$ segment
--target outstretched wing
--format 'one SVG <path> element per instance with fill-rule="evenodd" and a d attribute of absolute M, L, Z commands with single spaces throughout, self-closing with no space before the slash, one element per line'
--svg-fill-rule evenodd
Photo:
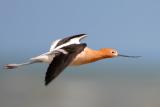
<path fill-rule="evenodd" d="M 45 85 L 47 85 L 61 73 L 73 60 L 77 55 L 83 51 L 86 46 L 86 44 L 84 43 L 82 44 L 72 44 L 68 46 L 62 48 L 60 48 L 66 52 L 64 53 L 65 52 L 61 52 L 57 53 L 55 57 L 54 58 L 54 59 L 49 66 L 46 73 L 45 80 Z"/>
<path fill-rule="evenodd" d="M 50 48 L 50 51 L 53 51 L 56 47 L 56 49 L 61 48 L 68 45 L 75 44 L 80 44 L 80 40 L 81 40 L 86 37 L 88 36 L 85 34 L 77 34 L 79 35 L 74 35 L 61 39 L 59 39 L 53 42 Z"/>

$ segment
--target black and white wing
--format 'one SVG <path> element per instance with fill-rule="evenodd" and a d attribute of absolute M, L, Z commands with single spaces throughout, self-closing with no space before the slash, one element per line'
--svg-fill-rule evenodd
<path fill-rule="evenodd" d="M 73 60 L 77 55 L 83 51 L 86 46 L 86 44 L 84 43 L 82 44 L 73 44 L 66 46 L 62 48 L 61 47 L 61 51 L 57 53 L 56 54 L 53 61 L 50 64 L 47 70 L 45 78 L 45 85 L 47 85 L 61 73 Z"/>
<path fill-rule="evenodd" d="M 55 49 L 59 49 L 65 46 L 73 44 L 80 44 L 80 40 L 81 40 L 86 37 L 88 36 L 85 34 L 77 34 L 79 35 L 74 35 L 61 39 L 59 39 L 53 42 L 50 48 L 50 51 L 54 51 Z"/>

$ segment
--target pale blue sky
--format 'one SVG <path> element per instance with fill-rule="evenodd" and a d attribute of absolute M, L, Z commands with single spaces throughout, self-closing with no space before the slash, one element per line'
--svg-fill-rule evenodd
<path fill-rule="evenodd" d="M 160 36 L 160 1 L 156 0 L 44 0 L 0 0 L 0 32 L 1 40 L 0 44 L 1 52 L 2 56 L 12 56 L 9 54 L 14 54 L 15 57 L 19 55 L 26 57 L 34 56 L 40 53 L 47 51 L 52 41 L 52 40 L 73 34 L 84 33 L 88 34 L 90 36 L 85 40 L 91 48 L 98 49 L 104 47 L 112 47 L 118 49 L 122 53 L 126 54 L 141 55 L 145 57 L 154 57 L 156 60 L 160 53 L 160 42 L 159 44 Z"/>

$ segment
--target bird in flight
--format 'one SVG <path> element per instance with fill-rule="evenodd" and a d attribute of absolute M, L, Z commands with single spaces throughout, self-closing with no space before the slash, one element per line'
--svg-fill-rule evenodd
<path fill-rule="evenodd" d="M 61 39 L 55 40 L 52 44 L 49 51 L 45 53 L 35 57 L 31 58 L 28 62 L 17 64 L 8 64 L 4 66 L 4 68 L 9 69 L 13 69 L 18 67 L 35 63 L 48 63 L 49 65 L 45 77 L 45 84 L 46 86 L 60 74 L 66 67 L 70 66 L 86 64 L 97 61 L 102 59 L 118 57 L 119 56 L 123 57 L 127 57 L 136 58 L 141 56 L 131 56 L 119 54 L 117 50 L 110 48 L 103 48 L 99 50 L 95 50 L 88 48 L 86 43 L 81 43 L 80 41 L 88 35 L 84 34 L 77 34 L 79 35 L 74 35 Z"/>

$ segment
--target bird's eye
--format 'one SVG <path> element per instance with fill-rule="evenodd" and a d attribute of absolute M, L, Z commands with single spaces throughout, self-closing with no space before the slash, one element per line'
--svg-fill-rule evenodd
<path fill-rule="evenodd" d="M 115 53 L 115 51 L 112 51 L 112 53 Z"/>

